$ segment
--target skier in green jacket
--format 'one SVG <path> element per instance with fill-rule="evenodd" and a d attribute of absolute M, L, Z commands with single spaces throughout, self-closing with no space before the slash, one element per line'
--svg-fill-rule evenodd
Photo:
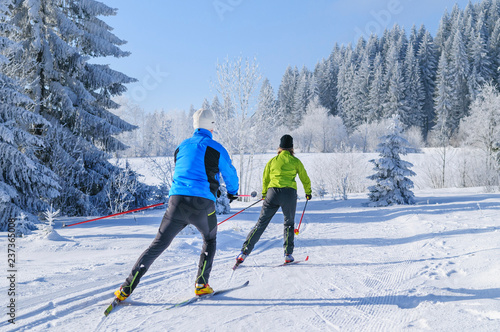
<path fill-rule="evenodd" d="M 293 143 L 293 138 L 289 135 L 284 135 L 281 138 L 277 156 L 271 159 L 266 166 L 263 175 L 263 184 L 262 195 L 264 201 L 258 222 L 249 233 L 242 247 L 242 252 L 236 257 L 236 265 L 240 265 L 251 252 L 272 218 L 281 206 L 284 217 L 284 248 L 285 262 L 288 263 L 295 261 L 292 255 L 294 247 L 294 221 L 296 209 L 297 197 L 297 185 L 295 181 L 297 174 L 304 187 L 306 199 L 311 200 L 311 183 L 306 171 L 301 161 L 294 156 Z"/>

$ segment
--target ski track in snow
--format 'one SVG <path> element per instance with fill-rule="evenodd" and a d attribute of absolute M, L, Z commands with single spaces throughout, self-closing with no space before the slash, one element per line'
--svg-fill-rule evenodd
<path fill-rule="evenodd" d="M 424 191 L 417 205 L 404 207 L 370 208 L 362 206 L 364 199 L 355 197 L 347 201 L 315 200 L 310 202 L 299 234 L 296 238 L 294 256 L 299 261 L 310 255 L 308 262 L 276 268 L 283 261 L 282 214 L 277 214 L 247 260 L 233 273 L 231 268 L 246 236 L 257 220 L 260 207 L 250 209 L 219 229 L 218 249 L 210 282 L 214 288 L 225 288 L 250 279 L 249 287 L 183 307 L 166 311 L 167 306 L 191 297 L 201 244 L 198 235 L 184 234 L 153 264 L 130 299 L 121 304 L 107 317 L 102 314 L 113 298 L 112 294 L 124 280 L 133 264 L 155 235 L 162 213 L 152 212 L 133 217 L 113 220 L 117 228 L 104 222 L 91 226 L 58 230 L 60 235 L 75 242 L 69 243 L 19 239 L 22 279 L 18 284 L 19 292 L 16 328 L 3 320 L 0 324 L 0 330 L 33 331 L 244 331 L 266 330 L 315 331 L 453 331 L 497 331 L 500 324 L 500 283 L 497 277 L 500 272 L 500 232 L 500 195 L 454 191 Z M 0 291 L 6 295 L 6 287 L 2 283 Z M 301 212 L 304 202 L 300 202 L 297 211 Z"/>

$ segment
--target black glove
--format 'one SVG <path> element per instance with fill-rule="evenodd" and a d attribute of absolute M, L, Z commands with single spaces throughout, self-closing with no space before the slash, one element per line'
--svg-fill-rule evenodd
<path fill-rule="evenodd" d="M 239 197 L 238 196 L 237 194 L 232 195 L 234 194 L 227 193 L 227 198 L 229 199 L 230 203 L 234 200 L 235 200 Z"/>
<path fill-rule="evenodd" d="M 268 193 L 262 193 L 262 199 L 264 200 L 266 198 L 266 194 Z"/>
<path fill-rule="evenodd" d="M 307 194 L 305 195 L 306 199 L 307 200 L 311 200 L 312 198 L 312 194 Z"/>

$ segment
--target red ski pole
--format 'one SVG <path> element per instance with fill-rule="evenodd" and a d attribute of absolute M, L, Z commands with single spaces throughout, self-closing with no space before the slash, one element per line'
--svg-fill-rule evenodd
<path fill-rule="evenodd" d="M 106 216 L 93 219 L 67 225 L 63 224 L 62 228 L 63 227 L 68 227 L 77 225 L 90 222 L 99 220 L 115 216 L 121 215 L 138 211 L 155 207 L 160 206 L 165 204 L 167 203 L 159 203 L 157 204 L 130 210 Z"/>
<path fill-rule="evenodd" d="M 254 191 L 249 195 L 235 195 L 238 197 L 255 197 L 257 196 L 257 192 L 255 191 Z"/>
<path fill-rule="evenodd" d="M 244 211 L 249 208 L 263 200 L 265 199 L 263 198 L 261 198 L 261 199 L 255 202 L 249 206 L 234 214 L 228 218 L 224 220 L 217 224 L 218 225 L 219 225 L 230 219 Z"/>
<path fill-rule="evenodd" d="M 306 201 L 303 211 L 299 224 L 297 229 L 294 230 L 295 235 L 298 235 L 299 233 L 300 226 L 305 212 L 307 205 L 307 204 L 309 200 L 306 200 Z"/>

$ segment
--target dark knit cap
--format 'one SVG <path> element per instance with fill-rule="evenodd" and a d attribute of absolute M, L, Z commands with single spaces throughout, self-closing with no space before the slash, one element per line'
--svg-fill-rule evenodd
<path fill-rule="evenodd" d="M 280 145 L 279 147 L 284 149 L 288 149 L 293 148 L 293 137 L 287 134 L 285 135 L 283 135 L 280 140 Z"/>

